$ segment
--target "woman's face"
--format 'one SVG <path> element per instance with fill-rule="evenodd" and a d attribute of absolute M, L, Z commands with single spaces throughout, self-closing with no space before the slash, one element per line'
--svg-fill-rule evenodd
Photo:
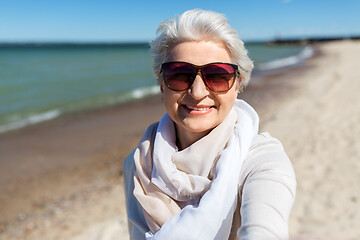
<path fill-rule="evenodd" d="M 175 123 L 178 134 L 185 135 L 191 138 L 191 135 L 200 136 L 204 136 L 223 121 L 233 106 L 237 96 L 237 84 L 235 83 L 230 90 L 224 93 L 217 93 L 213 92 L 206 87 L 199 73 L 195 79 L 190 89 L 182 91 L 171 91 L 161 80 L 161 86 L 165 108 L 169 115 Z M 208 41 L 192 41 L 181 43 L 175 46 L 170 50 L 167 61 L 181 61 L 191 63 L 195 65 L 203 65 L 215 62 L 220 62 L 231 63 L 230 55 L 224 44 L 218 42 Z"/>

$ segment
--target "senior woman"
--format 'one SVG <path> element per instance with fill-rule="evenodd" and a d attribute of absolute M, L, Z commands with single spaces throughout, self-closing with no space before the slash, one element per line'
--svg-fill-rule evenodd
<path fill-rule="evenodd" d="M 242 41 L 223 15 L 215 12 L 200 10 L 190 10 L 173 19 L 165 21 L 159 26 L 157 38 L 150 43 L 154 59 L 154 72 L 160 86 L 164 105 L 167 112 L 158 122 L 149 126 L 137 147 L 127 158 L 124 164 L 124 179 L 129 229 L 131 239 L 155 239 L 162 240 L 179 239 L 183 240 L 240 239 L 288 239 L 288 220 L 295 196 L 296 181 L 292 166 L 280 142 L 266 133 L 258 134 L 259 118 L 254 109 L 244 101 L 236 99 L 238 94 L 248 83 L 253 64 L 248 57 Z"/>

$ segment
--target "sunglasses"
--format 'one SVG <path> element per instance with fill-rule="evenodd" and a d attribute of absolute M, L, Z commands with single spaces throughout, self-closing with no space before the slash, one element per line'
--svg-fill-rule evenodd
<path fill-rule="evenodd" d="M 161 69 L 162 74 L 164 83 L 170 90 L 177 91 L 183 91 L 189 89 L 192 85 L 198 73 L 200 72 L 202 79 L 204 83 L 208 89 L 214 92 L 221 93 L 226 92 L 231 89 L 234 84 L 237 74 L 239 74 L 238 70 L 238 66 L 233 64 L 216 62 L 200 66 L 195 65 L 185 62 L 168 62 L 162 64 Z"/>

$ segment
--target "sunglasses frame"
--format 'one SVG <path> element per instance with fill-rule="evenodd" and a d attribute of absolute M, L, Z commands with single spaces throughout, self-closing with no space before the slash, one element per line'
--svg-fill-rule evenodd
<path fill-rule="evenodd" d="M 191 63 L 180 61 L 172 61 L 170 62 L 166 62 L 161 65 L 161 69 L 160 73 L 164 74 L 163 73 L 163 69 L 165 64 L 178 63 L 184 63 L 189 65 L 195 68 L 197 71 L 194 77 L 191 81 L 189 85 L 186 89 L 180 90 L 173 89 L 169 87 L 169 86 L 165 81 L 164 77 L 163 76 L 163 80 L 165 84 L 170 90 L 175 91 L 184 91 L 190 89 L 193 84 L 198 73 L 200 72 L 202 80 L 207 89 L 208 89 L 213 92 L 218 93 L 224 93 L 229 91 L 233 86 L 236 81 L 238 74 L 240 77 L 240 74 L 238 68 L 239 68 L 238 65 L 229 63 L 219 62 L 214 62 L 199 66 Z M 206 67 L 214 64 L 224 64 L 233 67 L 235 71 L 234 72 L 234 80 L 227 90 L 221 91 L 216 91 L 210 88 L 207 84 L 205 80 L 204 75 L 202 70 Z"/>

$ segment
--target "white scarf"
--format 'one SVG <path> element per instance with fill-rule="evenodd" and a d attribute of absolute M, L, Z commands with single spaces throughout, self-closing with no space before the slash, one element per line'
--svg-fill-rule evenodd
<path fill-rule="evenodd" d="M 206 136 L 183 151 L 177 152 L 176 147 L 176 139 L 174 123 L 166 113 L 160 121 L 151 150 L 151 142 L 145 141 L 140 144 L 134 155 L 136 169 L 134 194 L 143 208 L 145 218 L 151 231 L 146 234 L 146 239 L 223 239 L 227 239 L 230 233 L 234 211 L 236 207 L 241 167 L 249 149 L 251 142 L 258 132 L 259 117 L 253 108 L 242 100 L 237 100 L 233 108 L 223 122 Z"/>

